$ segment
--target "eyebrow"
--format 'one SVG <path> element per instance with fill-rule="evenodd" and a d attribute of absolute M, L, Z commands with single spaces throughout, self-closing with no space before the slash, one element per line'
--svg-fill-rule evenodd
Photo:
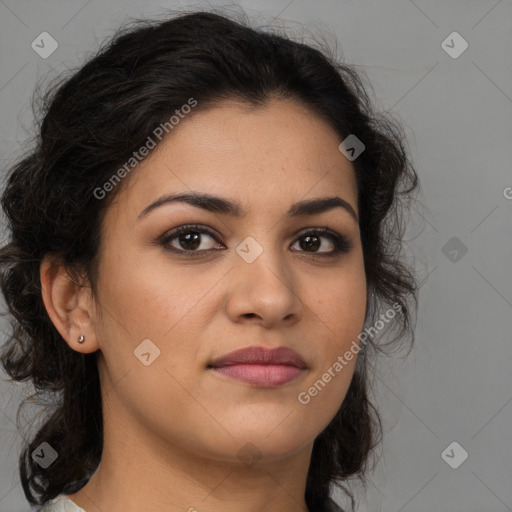
<path fill-rule="evenodd" d="M 233 217 L 240 218 L 245 217 L 248 213 L 239 203 L 220 197 L 207 194 L 193 192 L 191 193 L 185 193 L 164 195 L 150 204 L 140 212 L 137 219 L 141 219 L 152 211 L 164 205 L 175 202 L 186 203 L 204 210 Z M 292 205 L 286 214 L 289 217 L 295 217 L 319 214 L 329 211 L 337 207 L 341 208 L 348 212 L 355 221 L 359 224 L 359 220 L 355 211 L 351 205 L 346 201 L 338 196 L 333 197 L 319 198 L 304 200 Z"/>

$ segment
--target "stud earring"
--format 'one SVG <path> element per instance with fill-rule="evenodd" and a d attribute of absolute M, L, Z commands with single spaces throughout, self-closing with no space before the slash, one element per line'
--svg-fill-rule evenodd
<path fill-rule="evenodd" d="M 85 340 L 85 338 L 83 334 L 81 335 L 80 335 L 78 339 L 78 343 L 83 343 Z"/>

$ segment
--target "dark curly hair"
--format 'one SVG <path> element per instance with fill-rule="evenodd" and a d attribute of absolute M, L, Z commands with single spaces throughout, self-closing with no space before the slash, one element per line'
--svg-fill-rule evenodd
<path fill-rule="evenodd" d="M 406 147 L 406 137 L 400 122 L 389 114 L 377 113 L 358 70 L 334 56 L 329 48 L 295 41 L 273 29 L 251 27 L 245 18 L 237 20 L 213 11 L 185 12 L 159 20 L 134 20 L 119 29 L 84 65 L 51 85 L 34 106 L 37 122 L 32 148 L 7 170 L 5 188 L 1 200 L 8 224 L 9 238 L 0 250 L 0 284 L 7 306 L 12 329 L 1 350 L 1 363 L 13 381 L 32 381 L 36 392 L 26 400 L 44 402 L 46 417 L 33 438 L 24 445 L 19 461 L 21 481 L 27 500 L 37 506 L 61 494 L 73 494 L 83 487 L 99 466 L 103 445 L 102 403 L 96 353 L 83 354 L 71 349 L 51 322 L 42 299 L 39 269 L 45 255 L 58 257 L 76 282 L 86 278 L 95 294 L 103 214 L 130 177 L 99 201 L 96 193 L 156 128 L 192 97 L 198 101 L 194 111 L 210 108 L 221 101 L 234 99 L 259 107 L 271 98 L 295 99 L 330 125 L 343 140 L 352 133 L 365 144 L 365 149 L 353 162 L 357 180 L 360 228 L 368 293 L 367 321 L 373 323 L 381 306 L 397 303 L 402 310 L 392 325 L 398 330 L 386 345 L 371 338 L 359 354 L 353 378 L 345 398 L 333 420 L 315 440 L 307 478 L 305 498 L 310 511 L 325 506 L 333 483 L 345 490 L 354 506 L 353 494 L 342 484 L 354 476 L 365 486 L 371 458 L 383 437 L 381 419 L 369 396 L 371 388 L 369 365 L 384 347 L 407 339 L 413 344 L 418 285 L 412 268 L 403 258 L 403 207 L 419 184 Z M 58 448 L 59 458 L 46 470 L 34 461 L 30 453 L 44 441 Z"/>

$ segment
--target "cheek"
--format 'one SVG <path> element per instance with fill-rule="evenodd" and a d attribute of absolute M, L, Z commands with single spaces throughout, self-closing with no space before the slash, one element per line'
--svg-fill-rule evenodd
<path fill-rule="evenodd" d="M 329 278 L 312 287 L 309 296 L 309 303 L 320 329 L 325 332 L 324 353 L 330 353 L 341 350 L 348 343 L 359 335 L 363 326 L 365 317 L 367 294 L 366 279 L 363 266 L 356 261 L 357 264 L 344 267 L 337 272 L 329 274 Z"/>
<path fill-rule="evenodd" d="M 205 357 L 201 345 L 210 316 L 214 308 L 210 307 L 213 291 L 208 294 L 219 282 L 226 271 L 202 271 L 198 268 L 172 266 L 163 258 L 149 260 L 136 255 L 131 256 L 128 247 L 122 259 L 111 254 L 105 259 L 101 277 L 103 285 L 101 290 L 102 306 L 106 311 L 101 335 L 100 348 L 103 353 L 110 378 L 115 384 L 129 372 L 128 377 L 132 384 L 125 383 L 131 389 L 125 393 L 127 401 L 149 400 L 147 397 L 136 395 L 141 389 L 148 390 L 150 397 L 148 407 L 159 407 L 158 401 L 165 403 L 180 402 L 180 407 L 187 407 L 189 396 L 183 391 L 178 383 L 182 383 L 190 391 L 196 392 L 197 376 L 202 371 Z M 149 366 L 145 367 L 137 355 L 148 353 L 151 361 L 153 352 L 158 355 Z"/>
<path fill-rule="evenodd" d="M 298 402 L 307 408 L 316 411 L 326 424 L 342 403 L 351 381 L 356 363 L 360 342 L 358 337 L 364 327 L 367 293 L 366 280 L 363 266 L 358 264 L 340 269 L 338 274 L 323 282 L 316 294 L 310 293 L 310 301 L 312 312 L 312 322 L 316 324 L 315 337 L 318 349 L 315 368 L 302 390 L 302 396 L 298 396 Z"/>
<path fill-rule="evenodd" d="M 163 264 L 165 259 L 141 261 L 140 255 L 127 251 L 123 258 L 117 258 L 113 255 L 108 256 L 103 267 L 102 281 L 104 285 L 102 292 L 103 303 L 106 309 L 112 311 L 114 317 L 128 332 L 129 337 L 133 339 L 152 337 L 163 339 L 172 332 L 203 298 L 210 279 L 197 272 L 192 272 L 186 268 L 182 269 Z"/>
<path fill-rule="evenodd" d="M 192 413 L 206 421 L 195 401 L 190 399 L 189 392 L 196 393 L 194 379 L 196 368 L 198 345 L 201 331 L 199 303 L 206 293 L 204 278 L 190 271 L 185 272 L 153 263 L 143 263 L 126 251 L 122 258 L 110 253 L 103 261 L 100 278 L 100 296 L 103 320 L 100 330 L 103 373 L 106 383 L 105 388 L 115 391 L 107 396 L 114 408 L 120 404 L 135 417 L 143 417 L 156 428 L 159 423 L 169 425 L 172 421 L 172 410 L 167 414 L 168 407 L 179 408 L 185 418 Z M 150 353 L 145 362 L 149 365 L 143 362 L 145 353 Z M 181 383 L 186 385 L 185 391 Z"/>

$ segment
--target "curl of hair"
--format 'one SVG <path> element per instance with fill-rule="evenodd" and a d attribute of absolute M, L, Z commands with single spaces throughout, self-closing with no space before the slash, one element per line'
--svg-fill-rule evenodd
<path fill-rule="evenodd" d="M 411 297 L 417 305 L 415 276 L 402 259 L 402 205 L 419 183 L 409 159 L 401 126 L 392 117 L 376 113 L 359 73 L 320 49 L 212 12 L 185 12 L 163 21 L 137 20 L 121 28 L 86 64 L 50 88 L 42 98 L 34 147 L 9 169 L 1 201 L 11 236 L 0 250 L 0 282 L 11 322 L 11 333 L 1 349 L 1 364 L 12 380 L 33 382 L 38 398 L 49 392 L 54 398 L 53 407 L 35 436 L 25 445 L 19 459 L 20 475 L 24 493 L 31 504 L 40 505 L 62 493 L 72 494 L 84 486 L 97 468 L 102 455 L 103 435 L 101 394 L 96 353 L 82 354 L 70 348 L 53 325 L 42 301 L 39 268 L 46 254 L 65 265 L 76 284 L 87 281 L 95 294 L 102 221 L 105 211 L 129 180 L 129 176 L 101 201 L 94 194 L 146 141 L 149 135 L 192 97 L 198 101 L 195 112 L 232 99 L 257 107 L 272 98 L 294 99 L 325 120 L 343 139 L 353 133 L 365 144 L 365 149 L 353 163 L 356 172 L 361 235 L 368 289 L 368 302 L 373 313 L 384 304 L 399 303 L 401 311 L 394 324 L 400 328 L 392 343 L 408 337 L 413 341 Z M 324 506 L 333 483 L 344 489 L 355 506 L 351 492 L 341 484 L 350 477 L 357 477 L 364 485 L 370 456 L 381 438 L 381 419 L 369 399 L 368 348 L 383 350 L 373 339 L 361 350 L 347 395 L 335 417 L 315 441 L 306 486 L 306 501 L 310 511 Z M 46 441 L 60 453 L 54 463 L 45 470 L 31 458 L 31 452 Z"/>

